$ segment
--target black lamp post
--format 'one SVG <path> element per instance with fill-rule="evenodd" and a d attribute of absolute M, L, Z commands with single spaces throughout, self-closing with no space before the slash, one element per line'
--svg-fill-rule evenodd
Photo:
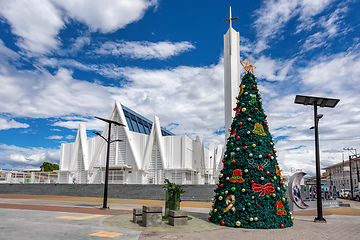
<path fill-rule="evenodd" d="M 114 124 L 120 126 L 126 126 L 122 124 L 112 120 L 100 118 L 95 116 L 95 118 L 96 118 L 103 121 L 108 123 L 109 124 L 108 131 L 108 139 L 104 138 L 101 134 L 97 132 L 92 132 L 95 134 L 99 136 L 104 139 L 107 143 L 107 151 L 106 164 L 105 179 L 104 194 L 103 203 L 103 207 L 100 209 L 108 209 L 109 207 L 107 206 L 108 188 L 108 179 L 109 165 L 110 149 L 110 145 L 112 142 L 119 141 L 123 141 L 121 140 L 111 140 L 111 124 Z"/>
<path fill-rule="evenodd" d="M 310 96 L 296 95 L 295 101 L 294 103 L 298 104 L 309 105 L 313 105 L 314 107 L 314 117 L 315 141 L 316 163 L 316 173 L 317 195 L 317 217 L 313 220 L 316 222 L 325 222 L 327 221 L 323 218 L 322 205 L 321 187 L 320 168 L 320 161 L 319 144 L 318 129 L 318 125 L 319 119 L 323 117 L 323 115 L 321 114 L 317 115 L 317 107 L 327 107 L 334 108 L 340 100 L 336 99 L 317 97 Z"/>

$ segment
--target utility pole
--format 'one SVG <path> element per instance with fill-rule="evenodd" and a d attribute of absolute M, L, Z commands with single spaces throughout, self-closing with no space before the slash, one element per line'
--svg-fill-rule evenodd
<path fill-rule="evenodd" d="M 352 170 L 352 166 L 351 161 L 353 157 L 354 156 L 355 156 L 355 160 L 357 164 L 356 158 L 357 160 L 357 154 L 356 149 L 352 148 L 343 148 L 343 150 L 348 150 L 352 155 L 349 154 L 349 158 L 350 174 L 350 181 L 351 193 L 350 191 L 351 195 L 351 200 L 353 197 L 353 191 L 354 187 L 353 187 Z M 359 172 L 357 178 L 359 181 Z M 354 153 L 353 151 L 355 151 L 355 155 Z"/>

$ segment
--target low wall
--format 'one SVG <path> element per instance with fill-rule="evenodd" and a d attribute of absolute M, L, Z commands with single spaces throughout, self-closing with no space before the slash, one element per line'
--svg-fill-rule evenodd
<path fill-rule="evenodd" d="M 294 202 L 289 201 L 289 204 L 290 210 L 295 212 L 300 211 L 314 210 L 317 209 L 317 201 L 315 200 L 311 201 L 304 201 L 308 206 L 308 208 L 304 209 L 298 208 Z M 322 207 L 323 209 L 330 208 L 335 208 L 340 207 L 341 201 L 335 200 L 322 200 Z"/>
<path fill-rule="evenodd" d="M 103 197 L 104 191 L 104 184 L 0 184 L 0 194 L 12 194 L 35 195 L 73 196 L 92 197 Z M 161 200 L 165 200 L 165 190 L 163 189 L 163 185 L 147 185 L 133 184 L 123 185 L 109 184 L 108 195 L 109 198 L 138 199 Z M 186 193 L 181 194 L 181 201 L 196 201 L 209 202 L 214 195 L 214 191 L 215 185 L 184 185 L 182 186 Z"/>

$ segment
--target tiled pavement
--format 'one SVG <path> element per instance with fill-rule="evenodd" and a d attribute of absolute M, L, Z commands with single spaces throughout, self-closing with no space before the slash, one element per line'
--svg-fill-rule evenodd
<path fill-rule="evenodd" d="M 324 210 L 324 216 L 328 223 L 313 223 L 316 214 L 316 210 L 297 212 L 293 214 L 295 218 L 293 227 L 285 229 L 267 230 L 237 229 L 218 226 L 207 221 L 207 214 L 211 206 L 211 203 L 191 202 L 181 202 L 182 209 L 189 211 L 193 218 L 185 227 L 173 227 L 165 223 L 161 227 L 147 228 L 138 225 L 131 222 L 132 217 L 131 210 L 142 205 L 164 205 L 164 201 L 117 199 L 108 199 L 110 209 L 104 210 L 99 209 L 102 205 L 102 198 L 70 197 L 25 195 L 14 195 L 0 194 L 0 239 L 12 239 L 24 237 L 31 239 L 104 239 L 112 238 L 117 239 L 196 239 L 217 240 L 225 237 L 232 239 L 333 239 L 360 239 L 360 203 L 355 201 L 343 200 L 351 204 L 351 208 L 337 208 Z"/>

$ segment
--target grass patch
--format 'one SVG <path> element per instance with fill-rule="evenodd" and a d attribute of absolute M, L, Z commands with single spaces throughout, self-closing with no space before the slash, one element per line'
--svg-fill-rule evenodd
<path fill-rule="evenodd" d="M 167 216 L 162 216 L 162 221 L 169 221 L 169 217 Z M 192 218 L 190 217 L 188 217 L 188 221 L 192 220 Z"/>

